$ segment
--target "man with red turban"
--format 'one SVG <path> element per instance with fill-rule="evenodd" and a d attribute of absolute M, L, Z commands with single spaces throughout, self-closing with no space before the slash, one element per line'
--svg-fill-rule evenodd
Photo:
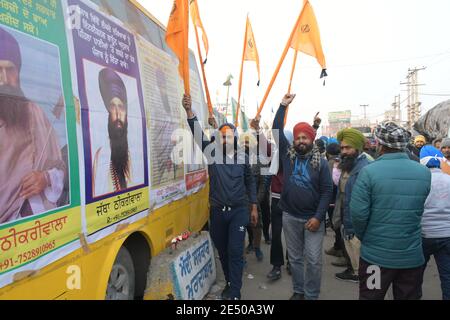
<path fill-rule="evenodd" d="M 332 179 L 327 161 L 321 157 L 320 151 L 313 145 L 316 137 L 316 130 L 307 123 L 299 123 L 294 128 L 294 143 L 291 147 L 284 134 L 284 122 L 287 107 L 291 104 L 296 95 L 286 94 L 276 115 L 273 127 L 275 137 L 280 137 L 278 142 L 280 162 L 283 168 L 284 180 L 284 186 L 279 203 L 279 207 L 283 212 L 283 228 L 285 235 L 292 275 L 294 293 L 290 300 L 315 300 L 319 298 L 322 273 L 322 255 L 325 230 L 324 220 L 332 197 L 333 189 Z"/>

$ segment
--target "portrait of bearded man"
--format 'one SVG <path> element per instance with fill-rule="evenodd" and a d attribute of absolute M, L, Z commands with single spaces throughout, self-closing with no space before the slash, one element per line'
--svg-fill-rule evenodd
<path fill-rule="evenodd" d="M 132 167 L 129 149 L 128 134 L 128 99 L 125 85 L 118 73 L 109 68 L 103 68 L 99 74 L 99 87 L 103 102 L 108 114 L 108 138 L 109 142 L 95 151 L 95 156 L 93 166 L 93 177 L 92 181 L 94 196 L 99 196 L 122 191 L 132 187 Z"/>
<path fill-rule="evenodd" d="M 22 53 L 18 42 L 12 33 L 0 27 L 0 168 L 0 224 L 14 221 L 21 218 L 39 214 L 55 209 L 64 189 L 64 178 L 67 169 L 62 157 L 56 133 L 42 108 L 26 97 L 21 87 Z"/>

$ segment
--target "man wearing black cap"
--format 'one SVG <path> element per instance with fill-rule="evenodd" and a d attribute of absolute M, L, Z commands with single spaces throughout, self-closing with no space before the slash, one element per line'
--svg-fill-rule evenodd
<path fill-rule="evenodd" d="M 128 118 L 127 114 L 128 108 L 128 103 L 126 88 L 124 83 L 120 76 L 113 70 L 109 68 L 104 68 L 99 74 L 99 88 L 105 107 L 109 114 L 108 121 L 109 144 L 96 150 L 93 166 L 93 188 L 95 196 L 103 195 L 108 193 L 117 192 L 128 188 L 131 181 L 131 163 L 128 144 Z"/>

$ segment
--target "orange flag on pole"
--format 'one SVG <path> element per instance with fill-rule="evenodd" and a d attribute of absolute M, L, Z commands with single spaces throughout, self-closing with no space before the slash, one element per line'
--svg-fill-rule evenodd
<path fill-rule="evenodd" d="M 200 16 L 197 0 L 190 0 L 190 12 L 193 23 L 195 28 L 200 28 L 202 31 L 202 38 L 206 54 L 205 61 L 202 63 L 206 63 L 208 57 L 209 49 L 209 42 L 202 22 Z"/>
<path fill-rule="evenodd" d="M 209 48 L 208 39 L 201 20 L 198 7 L 197 0 L 190 0 L 190 8 L 191 16 L 194 26 L 197 44 L 198 54 L 199 56 L 202 73 L 206 96 L 207 100 L 207 104 L 209 112 L 209 116 L 211 119 L 214 115 L 212 103 L 206 77 L 205 68 L 204 64 L 206 63 L 207 57 L 204 62 L 203 59 L 202 54 L 198 32 L 198 28 L 202 28 L 202 32 L 203 42 L 205 47 L 206 55 L 208 55 Z"/>
<path fill-rule="evenodd" d="M 322 68 L 321 78 L 322 78 L 327 76 L 326 69 L 326 63 L 322 48 L 320 37 L 320 33 L 313 9 L 308 0 L 304 0 L 303 8 L 291 34 L 270 83 L 257 113 L 257 117 L 261 114 L 271 90 L 281 68 L 285 58 L 290 48 L 293 48 L 294 50 L 303 52 L 316 58 Z M 294 59 L 294 64 L 291 75 L 291 81 L 292 81 L 294 69 L 295 69 L 296 57 Z"/>
<path fill-rule="evenodd" d="M 247 16 L 245 36 L 244 37 L 244 45 L 242 61 L 241 66 L 240 78 L 239 83 L 238 104 L 236 112 L 237 112 L 236 117 L 236 122 L 235 124 L 237 128 L 239 126 L 240 104 L 241 96 L 242 92 L 243 72 L 244 61 L 255 61 L 256 63 L 258 74 L 258 87 L 260 83 L 260 69 L 259 56 L 254 35 L 250 21 L 249 17 Z"/>
<path fill-rule="evenodd" d="M 173 51 L 179 60 L 179 72 L 184 81 L 185 94 L 190 94 L 189 62 L 188 36 L 189 34 L 189 11 L 188 0 L 174 0 L 174 4 L 171 13 L 167 27 L 166 38 L 166 43 Z"/>
<path fill-rule="evenodd" d="M 245 36 L 246 41 L 244 45 L 244 60 L 247 61 L 255 61 L 256 63 L 257 68 L 258 72 L 258 84 L 259 86 L 260 76 L 260 69 L 259 56 L 253 31 L 252 27 L 248 16 L 247 18 L 246 29 L 246 38 Z"/>
<path fill-rule="evenodd" d="M 316 58 L 318 62 L 322 68 L 322 73 L 321 78 L 326 77 L 326 62 L 322 47 L 320 33 L 317 21 L 312 7 L 308 0 L 305 2 L 304 8 L 301 14 L 300 19 L 296 27 L 295 33 L 290 45 L 294 50 L 299 51 Z"/>

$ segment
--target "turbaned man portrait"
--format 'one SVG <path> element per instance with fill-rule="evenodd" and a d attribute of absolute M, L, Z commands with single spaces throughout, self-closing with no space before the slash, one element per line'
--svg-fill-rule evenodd
<path fill-rule="evenodd" d="M 64 179 L 67 168 L 63 160 L 56 133 L 53 127 L 42 108 L 27 98 L 22 90 L 21 80 L 22 62 L 22 53 L 19 43 L 12 33 L 0 27 L 0 185 L 0 225 L 23 218 L 39 214 L 55 209 L 64 189 Z"/>

